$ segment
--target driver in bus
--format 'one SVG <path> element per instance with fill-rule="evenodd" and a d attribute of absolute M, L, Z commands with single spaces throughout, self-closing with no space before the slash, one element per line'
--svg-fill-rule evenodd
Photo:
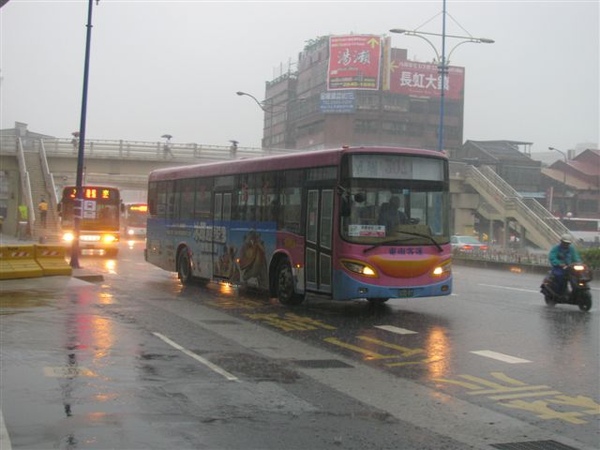
<path fill-rule="evenodd" d="M 390 233 L 394 231 L 398 225 L 408 223 L 408 217 L 404 212 L 399 210 L 400 204 L 400 200 L 398 196 L 391 196 L 389 203 L 383 203 L 380 208 L 378 223 L 385 226 L 388 233 Z"/>

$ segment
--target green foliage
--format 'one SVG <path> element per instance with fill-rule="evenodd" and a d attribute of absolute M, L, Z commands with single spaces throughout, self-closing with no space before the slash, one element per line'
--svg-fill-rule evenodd
<path fill-rule="evenodd" d="M 581 250 L 580 252 L 583 262 L 587 264 L 591 269 L 600 269 L 600 248 L 594 248 L 590 249 Z"/>

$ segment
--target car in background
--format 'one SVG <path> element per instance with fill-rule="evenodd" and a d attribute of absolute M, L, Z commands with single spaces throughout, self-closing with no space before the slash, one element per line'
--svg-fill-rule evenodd
<path fill-rule="evenodd" d="M 488 250 L 488 245 L 481 242 L 476 238 L 472 236 L 467 236 L 455 235 L 451 237 L 451 244 L 453 252 L 465 253 L 484 252 Z"/>

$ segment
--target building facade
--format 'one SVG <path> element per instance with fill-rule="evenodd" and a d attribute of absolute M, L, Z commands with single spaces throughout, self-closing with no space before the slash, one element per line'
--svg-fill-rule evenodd
<path fill-rule="evenodd" d="M 391 47 L 391 38 L 373 35 L 322 36 L 310 41 L 299 54 L 295 72 L 290 71 L 265 84 L 263 148 L 317 149 L 343 146 L 386 145 L 438 149 L 441 98 L 440 93 L 444 85 L 444 150 L 458 149 L 463 143 L 464 69 L 460 67 L 446 66 L 446 74 L 443 78 L 436 64 L 408 61 L 406 50 Z"/>

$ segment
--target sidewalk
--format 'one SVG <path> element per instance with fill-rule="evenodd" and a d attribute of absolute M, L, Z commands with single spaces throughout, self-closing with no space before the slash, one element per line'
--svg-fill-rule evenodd
<path fill-rule="evenodd" d="M 4 233 L 0 233 L 0 245 L 11 245 L 9 246 L 18 245 L 28 245 L 40 243 L 32 238 L 23 240 L 18 238 L 15 236 Z"/>

